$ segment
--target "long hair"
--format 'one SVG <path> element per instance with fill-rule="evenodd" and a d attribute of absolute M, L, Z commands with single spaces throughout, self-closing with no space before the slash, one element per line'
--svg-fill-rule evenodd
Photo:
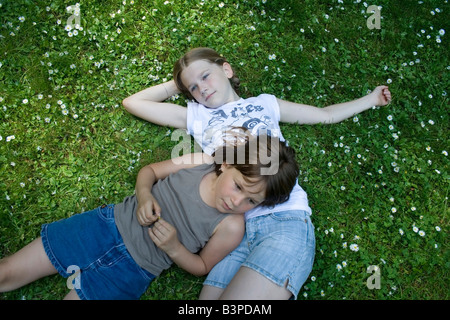
<path fill-rule="evenodd" d="M 215 171 L 217 175 L 221 174 L 221 167 L 222 163 L 232 166 L 242 174 L 245 181 L 252 185 L 262 182 L 265 186 L 265 200 L 258 205 L 270 207 L 287 201 L 299 175 L 299 169 L 295 157 L 295 151 L 277 138 L 266 134 L 262 134 L 255 137 L 251 137 L 244 143 L 233 145 L 226 145 L 217 149 L 213 155 L 215 163 Z"/>
<path fill-rule="evenodd" d="M 187 98 L 195 100 L 189 91 L 185 86 L 181 80 L 181 75 L 182 71 L 186 68 L 192 63 L 199 60 L 205 60 L 218 65 L 222 67 L 227 60 L 214 50 L 210 48 L 200 47 L 199 48 L 195 48 L 189 51 L 183 56 L 175 62 L 173 70 L 173 76 L 175 83 L 178 88 Z M 239 78 L 235 74 L 233 69 L 233 76 L 230 80 L 232 87 L 238 95 L 240 94 L 239 90 L 240 82 Z"/>

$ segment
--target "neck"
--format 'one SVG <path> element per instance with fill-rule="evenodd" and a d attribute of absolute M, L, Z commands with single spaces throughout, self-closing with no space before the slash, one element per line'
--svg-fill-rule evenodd
<path fill-rule="evenodd" d="M 240 98 L 239 94 L 238 96 L 237 94 L 233 89 L 233 100 L 231 101 L 238 101 Z"/>

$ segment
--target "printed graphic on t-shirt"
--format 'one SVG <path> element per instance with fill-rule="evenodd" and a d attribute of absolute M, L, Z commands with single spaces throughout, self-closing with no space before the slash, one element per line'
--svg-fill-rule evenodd
<path fill-rule="evenodd" d="M 264 108 L 260 105 L 246 104 L 240 104 L 229 110 L 213 110 L 209 111 L 211 117 L 203 131 L 203 144 L 206 145 L 210 148 L 214 148 L 223 144 L 224 135 L 233 128 L 240 127 L 246 128 L 252 135 L 256 135 L 263 130 L 270 135 L 278 136 L 277 130 L 274 131 L 275 126 L 271 118 L 264 113 Z"/>

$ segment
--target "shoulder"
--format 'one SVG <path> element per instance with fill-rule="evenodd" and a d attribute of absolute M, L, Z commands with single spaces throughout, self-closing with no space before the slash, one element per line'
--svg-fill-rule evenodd
<path fill-rule="evenodd" d="M 277 97 L 271 94 L 268 94 L 264 93 L 253 98 L 255 99 L 253 103 L 268 107 L 272 110 L 277 111 L 275 112 L 279 113 L 280 105 L 279 103 L 280 101 Z"/>
<path fill-rule="evenodd" d="M 270 103 L 277 103 L 277 97 L 271 94 L 263 93 L 256 96 L 254 96 L 243 99 L 244 102 L 247 103 L 263 102 Z"/>
<path fill-rule="evenodd" d="M 275 95 L 266 93 L 263 93 L 259 95 L 256 97 L 263 99 L 277 99 Z"/>
<path fill-rule="evenodd" d="M 190 108 L 200 106 L 200 104 L 194 100 L 188 100 L 187 103 L 187 107 Z"/>
<path fill-rule="evenodd" d="M 191 134 L 195 133 L 194 132 L 194 127 L 196 123 L 200 122 L 200 123 L 204 122 L 211 117 L 210 113 L 210 109 L 209 109 L 203 105 L 193 100 L 192 100 L 187 103 L 186 119 L 188 132 Z"/>
<path fill-rule="evenodd" d="M 234 214 L 230 214 L 222 220 L 216 227 L 213 234 L 220 234 L 227 237 L 243 237 L 245 230 L 245 221 L 243 215 Z"/>
<path fill-rule="evenodd" d="M 202 114 L 206 109 L 206 107 L 193 100 L 189 100 L 187 103 L 187 114 L 188 118 L 193 116 L 197 116 L 198 114 Z"/>
<path fill-rule="evenodd" d="M 266 102 L 273 103 L 274 103 L 278 104 L 278 100 L 276 96 L 275 95 L 263 93 L 263 94 L 258 95 L 256 98 Z"/>

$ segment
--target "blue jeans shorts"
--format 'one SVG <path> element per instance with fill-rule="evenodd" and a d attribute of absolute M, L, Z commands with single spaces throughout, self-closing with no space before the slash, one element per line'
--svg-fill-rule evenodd
<path fill-rule="evenodd" d="M 152 274 L 138 266 L 125 247 L 123 240 L 116 226 L 114 218 L 114 205 L 105 205 L 96 209 L 42 226 L 41 235 L 45 251 L 53 265 L 62 276 L 69 277 L 68 288 L 75 289 L 81 300 L 106 300 L 121 299 L 126 300 L 139 299 L 154 278 Z M 80 270 L 79 274 L 74 272 Z"/>
<path fill-rule="evenodd" d="M 308 277 L 312 269 L 315 253 L 315 242 L 314 229 L 309 214 L 304 211 L 294 210 L 274 213 L 252 218 L 246 221 L 246 233 L 239 246 L 212 269 L 203 284 L 225 289 L 241 266 L 247 267 L 259 273 L 279 286 L 283 286 L 287 284 L 287 288 L 296 299 L 301 287 Z"/>

